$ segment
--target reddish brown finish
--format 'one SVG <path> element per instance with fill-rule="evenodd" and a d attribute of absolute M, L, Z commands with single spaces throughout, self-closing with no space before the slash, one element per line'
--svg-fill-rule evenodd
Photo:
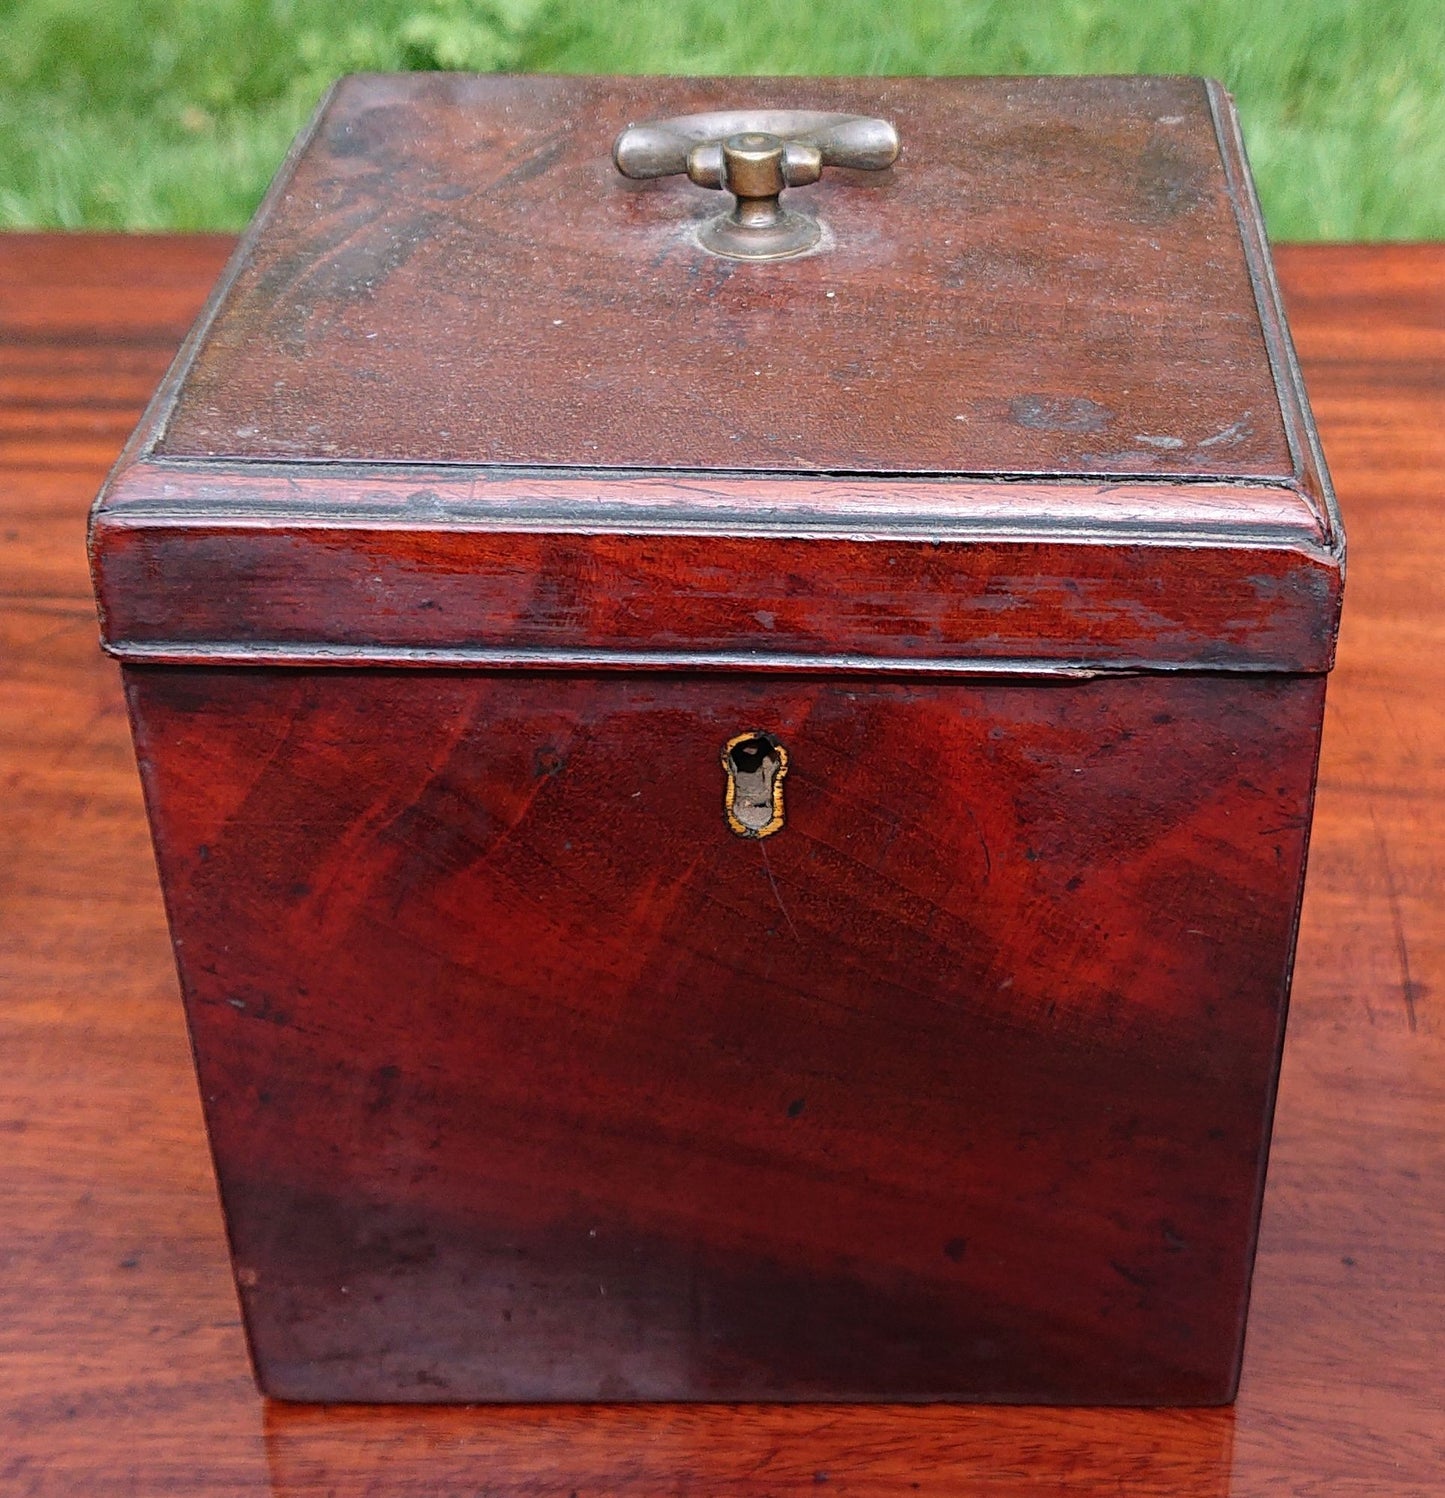
<path fill-rule="evenodd" d="M 282 1397 L 362 1399 L 931 1398 L 1207 1404 L 1233 1394 L 1323 689 L 1323 677 L 1135 679 L 1042 687 L 676 678 L 130 668 L 128 685 L 236 1261 L 263 1388 Z M 789 750 L 786 829 L 761 846 L 736 838 L 722 820 L 718 746 L 754 724 L 774 732 Z"/>
<path fill-rule="evenodd" d="M 1132 473 L 1290 480 L 1297 470 L 1257 314 L 1235 140 L 1226 102 L 1197 78 L 619 79 L 409 75 L 342 82 L 243 261 L 161 438 L 160 455 L 610 469 L 913 473 Z M 832 237 L 824 252 L 781 263 L 741 264 L 699 252 L 685 232 L 724 208 L 720 197 L 676 178 L 640 184 L 621 177 L 610 159 L 613 138 L 630 120 L 747 106 L 836 109 L 892 119 L 904 145 L 890 172 L 834 172 L 788 199 L 822 218 Z"/>
<path fill-rule="evenodd" d="M 828 536 L 498 534 L 391 529 L 207 525 L 200 531 L 173 523 L 157 528 L 105 528 L 101 595 L 112 648 L 128 660 L 250 662 L 824 669 L 1027 673 L 1151 667 L 1324 671 L 1332 664 L 1340 585 L 1339 557 L 1274 545 L 1146 544 L 1127 536 L 1116 545 L 994 541 L 857 541 Z"/>
<path fill-rule="evenodd" d="M 5 538 L 0 769 L 7 792 L 0 828 L 0 1130 L 0 1485 L 19 1494 L 286 1494 L 591 1493 L 1090 1494 L 1252 1498 L 1266 1494 L 1434 1495 L 1445 1450 L 1445 1299 L 1442 1056 L 1434 996 L 1445 989 L 1444 787 L 1435 746 L 1445 731 L 1445 539 L 1437 503 L 1445 466 L 1436 408 L 1445 368 L 1445 253 L 1437 247 L 1285 248 L 1279 255 L 1297 336 L 1352 530 L 1351 604 L 1330 699 L 1319 807 L 1241 1395 L 1232 1411 L 771 1406 L 321 1409 L 257 1404 L 244 1357 L 116 673 L 98 654 L 80 541 L 85 503 L 221 263 L 222 248 L 202 240 L 0 237 L 0 494 Z"/>
<path fill-rule="evenodd" d="M 127 660 L 660 667 L 1015 669 L 1104 668 L 1329 669 L 1338 611 L 1342 545 L 1292 360 L 1229 101 L 1194 79 L 666 80 L 411 77 L 344 82 L 277 186 L 95 511 L 92 546 L 108 647 Z M 682 230 L 719 201 L 684 182 L 629 183 L 610 165 L 610 142 L 629 117 L 751 102 L 854 107 L 897 117 L 906 151 L 892 173 L 833 173 L 810 200 L 832 227 L 828 248 L 791 262 L 742 265 L 705 254 Z"/>
<path fill-rule="evenodd" d="M 899 113 L 915 153 L 870 232 L 846 219 L 818 257 L 724 274 L 681 238 L 657 264 L 575 192 L 627 109 L 674 98 L 723 106 L 784 85 L 409 78 L 343 84 L 300 147 L 96 509 L 92 541 L 107 646 L 121 658 L 257 1375 L 266 1393 L 312 1400 L 937 1399 L 1093 1403 L 1222 1403 L 1235 1392 L 1343 553 L 1225 100 L 1198 80 L 858 83 L 857 108 Z M 786 824 L 764 845 L 737 839 L 722 818 L 721 746 L 762 729 L 787 749 Z M 837 276 L 846 311 L 861 279 L 870 293 L 848 330 L 867 377 L 822 397 L 836 350 L 816 333 L 808 276 Z M 939 469 L 941 408 L 957 409 L 982 479 L 914 484 Z M 580 325 L 542 359 L 523 336 L 545 307 Z M 1125 455 L 1088 453 L 1116 417 L 1146 432 Z M 999 341 L 969 331 L 1000 295 L 1020 325 Z M 1009 293 L 1003 255 L 1040 258 L 1039 279 Z M 1017 351 L 1050 360 L 1050 394 L 1020 380 Z M 801 357 L 818 388 L 747 340 L 756 333 Z M 951 232 L 995 256 L 960 270 Z M 722 349 L 760 367 L 741 382 Z"/>

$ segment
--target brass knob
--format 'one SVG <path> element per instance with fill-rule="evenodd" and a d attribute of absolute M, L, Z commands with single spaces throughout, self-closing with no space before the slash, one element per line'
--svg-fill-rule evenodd
<path fill-rule="evenodd" d="M 618 170 L 628 178 L 647 179 L 684 173 L 698 186 L 730 190 L 736 199 L 732 210 L 705 224 L 698 234 L 699 243 L 713 253 L 739 259 L 776 259 L 800 254 L 816 246 L 822 233 L 815 219 L 780 205 L 782 190 L 817 183 L 825 166 L 882 171 L 898 159 L 899 141 L 895 127 L 882 119 L 811 111 L 764 110 L 713 113 L 671 118 L 625 129 L 614 143 L 613 157 Z"/>

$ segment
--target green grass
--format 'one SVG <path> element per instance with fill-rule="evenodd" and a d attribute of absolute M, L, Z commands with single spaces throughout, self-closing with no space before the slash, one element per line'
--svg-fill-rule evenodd
<path fill-rule="evenodd" d="M 542 71 L 765 73 L 1187 72 L 1217 75 L 1236 93 L 1272 235 L 1292 239 L 1445 238 L 1445 10 L 1439 0 L 1044 0 L 829 0 L 387 0 L 0 0 L 0 227 L 234 228 L 244 223 L 294 133 L 330 77 L 357 69 L 448 67 Z"/>

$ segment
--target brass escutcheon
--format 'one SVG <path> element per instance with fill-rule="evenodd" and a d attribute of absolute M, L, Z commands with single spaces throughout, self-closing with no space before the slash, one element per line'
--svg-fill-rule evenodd
<path fill-rule="evenodd" d="M 749 730 L 730 739 L 722 749 L 721 760 L 726 775 L 725 812 L 729 827 L 737 835 L 752 839 L 765 838 L 779 831 L 784 823 L 783 783 L 788 769 L 788 752 L 772 734 L 758 730 Z"/>

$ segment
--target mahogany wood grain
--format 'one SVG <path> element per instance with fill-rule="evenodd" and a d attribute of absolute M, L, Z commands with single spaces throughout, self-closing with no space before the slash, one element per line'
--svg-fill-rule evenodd
<path fill-rule="evenodd" d="M 1227 95 L 1199 78 L 639 78 L 408 74 L 342 79 L 274 185 L 157 443 L 160 456 L 686 471 L 1142 474 L 1293 478 L 1298 434 L 1282 411 L 1255 311 L 1257 247 Z M 698 111 L 778 107 L 862 112 L 892 119 L 903 141 L 899 164 L 888 172 L 833 172 L 787 198 L 828 225 L 827 253 L 757 264 L 700 254 L 688 234 L 728 201 L 679 177 L 637 183 L 618 175 L 610 144 L 626 123 Z"/>
<path fill-rule="evenodd" d="M 1235 1388 L 1324 692 L 1323 676 L 1198 674 L 1055 682 L 930 682 L 703 674 L 126 667 L 125 677 L 218 1172 L 261 1388 L 295 1400 L 967 1398 L 1047 1403 L 1203 1405 L 1228 1401 Z M 723 819 L 720 746 L 761 724 L 788 748 L 785 833 L 763 845 L 734 836 Z"/>
<path fill-rule="evenodd" d="M 1230 1402 L 1237 1385 L 1344 557 L 1226 95 L 1187 79 L 631 80 L 405 75 L 342 80 L 303 133 L 92 513 L 90 545 L 105 647 L 120 658 L 250 1346 L 263 1393 L 302 1401 L 928 1400 L 1195 1406 Z M 818 90 L 897 117 L 911 147 L 878 203 L 834 180 L 826 253 L 762 266 L 723 262 L 672 229 L 664 254 L 626 210 L 667 218 L 674 199 L 633 197 L 606 153 L 620 119 L 687 102 L 804 101 Z M 765 727 L 789 767 L 768 804 L 783 838 L 759 848 L 719 815 L 721 751 Z M 1263 535 L 1210 520 L 1233 479 L 1243 516 L 1285 515 Z M 980 527 L 969 494 L 1000 478 L 993 505 L 1021 504 Z M 1094 530 L 1121 492 L 1143 523 Z M 1061 484 L 1085 503 L 1039 527 Z"/>
<path fill-rule="evenodd" d="M 94 510 L 91 547 L 107 647 L 125 661 L 781 670 L 1074 671 L 1081 667 L 1325 671 L 1339 613 L 1341 542 L 1304 408 L 1230 102 L 1218 86 L 1199 79 L 607 79 L 406 75 L 343 79 L 301 138 Z M 826 253 L 757 265 L 707 255 L 687 235 L 718 199 L 684 181 L 629 182 L 610 163 L 617 126 L 650 112 L 764 103 L 867 108 L 895 117 L 908 144 L 891 173 L 830 174 L 812 196 L 833 227 Z"/>
<path fill-rule="evenodd" d="M 471 534 L 264 526 L 129 530 L 109 523 L 92 537 L 110 646 L 137 662 L 539 666 L 554 669 L 789 669 L 1036 673 L 1151 668 L 1321 672 L 1333 659 L 1340 594 L 1339 559 L 1268 545 L 1137 544 L 976 542 L 954 547 L 923 539 L 883 541 L 819 537 Z"/>
<path fill-rule="evenodd" d="M 1444 252 L 1434 247 L 1287 249 L 1279 259 L 1292 321 L 1351 535 L 1351 594 L 1330 698 L 1314 842 L 1241 1395 L 1233 1412 L 947 1408 L 301 1409 L 258 1402 L 247 1373 L 115 670 L 98 655 L 81 543 L 86 502 L 221 261 L 214 243 L 47 238 L 0 240 L 0 504 L 4 504 L 3 649 L 0 998 L 0 1486 L 20 1494 L 199 1493 L 859 1493 L 1434 1494 L 1445 1466 L 1445 1162 L 1439 998 L 1445 978 L 1445 761 L 1445 525 L 1436 506 L 1445 466 L 1438 407 L 1445 369 Z"/>

